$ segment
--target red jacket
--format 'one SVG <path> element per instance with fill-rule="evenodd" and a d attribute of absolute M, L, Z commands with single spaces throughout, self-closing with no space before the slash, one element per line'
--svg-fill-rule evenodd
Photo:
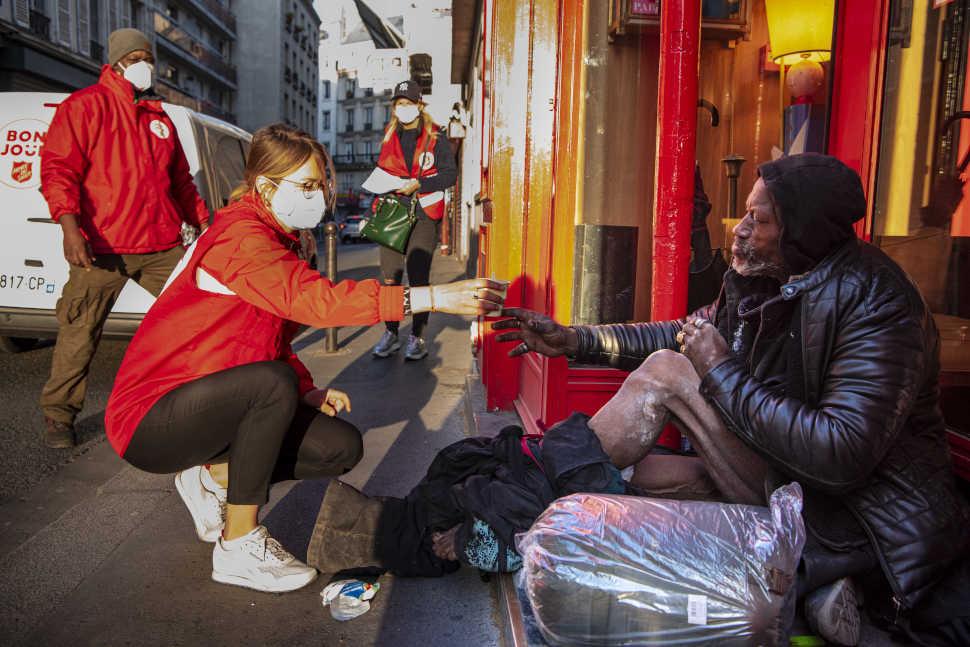
<path fill-rule="evenodd" d="M 382 320 L 403 319 L 403 287 L 382 285 L 376 280 L 332 282 L 315 271 L 297 256 L 298 242 L 296 235 L 286 233 L 263 205 L 250 195 L 219 211 L 212 226 L 190 248 L 140 326 L 119 369 L 105 415 L 107 437 L 118 454 L 123 455 L 140 420 L 162 396 L 183 384 L 228 368 L 266 360 L 286 360 L 300 377 L 300 395 L 314 388 L 310 374 L 291 349 L 290 343 L 300 324 L 321 327 L 372 325 Z"/>
<path fill-rule="evenodd" d="M 55 222 L 66 214 L 78 214 L 80 226 L 95 253 L 148 253 L 170 249 L 180 242 L 181 221 L 197 226 L 208 221 L 208 211 L 196 189 L 174 125 L 158 101 L 142 100 L 135 103 L 133 85 L 105 65 L 98 83 L 73 93 L 58 108 L 48 130 L 41 153 L 41 189 Z"/>
<path fill-rule="evenodd" d="M 401 144 L 396 130 L 392 133 L 390 138 L 382 145 L 377 165 L 381 169 L 397 177 L 409 177 L 417 179 L 433 176 L 438 173 L 434 153 L 437 136 L 434 132 L 429 136 L 422 127 L 416 143 L 414 158 L 409 164 L 405 159 Z M 418 193 L 419 202 L 426 215 L 433 220 L 441 220 L 445 213 L 445 194 L 442 190 L 425 193 Z"/>

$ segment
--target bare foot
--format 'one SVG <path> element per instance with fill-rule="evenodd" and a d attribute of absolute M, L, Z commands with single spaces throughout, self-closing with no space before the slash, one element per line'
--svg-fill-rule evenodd
<path fill-rule="evenodd" d="M 458 530 L 460 529 L 460 524 L 444 532 L 436 532 L 432 534 L 433 548 L 434 553 L 439 559 L 450 561 L 458 561 L 456 542 Z"/>

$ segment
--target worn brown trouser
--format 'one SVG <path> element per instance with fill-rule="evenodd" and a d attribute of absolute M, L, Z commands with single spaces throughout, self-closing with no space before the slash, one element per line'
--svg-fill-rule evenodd
<path fill-rule="evenodd" d="M 68 280 L 56 305 L 56 314 L 59 324 L 58 335 L 52 358 L 51 375 L 41 394 L 40 404 L 45 416 L 62 423 L 71 424 L 83 407 L 89 366 L 100 340 L 103 326 L 111 309 L 128 280 L 132 279 L 156 297 L 185 251 L 179 244 L 171 249 L 159 252 L 142 254 L 98 254 L 91 270 L 71 265 Z"/>
<path fill-rule="evenodd" d="M 687 357 L 670 350 L 661 350 L 650 355 L 639 368 L 630 374 L 615 396 L 591 418 L 590 425 L 613 462 L 621 469 L 635 464 L 632 484 L 660 497 L 723 500 L 728 502 L 764 505 L 766 501 L 764 485 L 767 466 L 762 459 L 726 428 L 718 413 L 699 393 L 700 380 Z M 672 421 L 691 442 L 699 458 L 670 455 L 649 455 L 667 421 Z"/>

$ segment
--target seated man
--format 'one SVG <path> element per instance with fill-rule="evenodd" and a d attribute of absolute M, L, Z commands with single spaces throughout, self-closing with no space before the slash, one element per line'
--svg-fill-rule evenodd
<path fill-rule="evenodd" d="M 804 516 L 811 534 L 800 572 L 799 593 L 816 591 L 806 599 L 806 615 L 817 631 L 835 643 L 856 644 L 860 630 L 850 575 L 874 590 L 866 599 L 871 610 L 885 604 L 888 620 L 904 619 L 970 544 L 970 514 L 954 483 L 938 400 L 939 338 L 931 314 L 907 274 L 877 248 L 856 239 L 852 224 L 865 215 L 866 203 L 858 175 L 835 158 L 807 153 L 763 164 L 747 201 L 746 214 L 734 230 L 733 257 L 718 301 L 678 321 L 563 327 L 545 315 L 523 310 L 505 310 L 515 318 L 495 323 L 501 341 L 519 341 L 511 356 L 533 351 L 633 371 L 617 394 L 588 423 L 617 468 L 636 467 L 631 483 L 655 494 L 693 498 L 719 497 L 730 502 L 764 504 L 767 490 L 790 480 L 799 481 L 805 492 Z M 663 426 L 672 416 L 689 439 L 698 458 L 649 455 Z"/>

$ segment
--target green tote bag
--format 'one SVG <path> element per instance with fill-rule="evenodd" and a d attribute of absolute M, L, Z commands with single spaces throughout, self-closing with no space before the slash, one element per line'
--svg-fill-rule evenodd
<path fill-rule="evenodd" d="M 375 242 L 394 251 L 403 254 L 416 221 L 415 210 L 418 198 L 406 199 L 394 194 L 386 194 L 377 197 L 374 212 L 361 231 L 362 235 Z"/>

